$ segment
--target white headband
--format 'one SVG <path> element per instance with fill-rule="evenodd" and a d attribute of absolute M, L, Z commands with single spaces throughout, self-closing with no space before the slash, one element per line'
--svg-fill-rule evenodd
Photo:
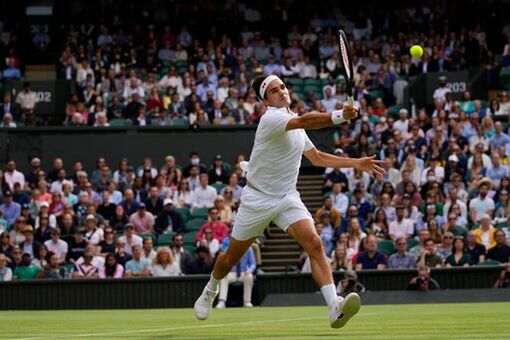
<path fill-rule="evenodd" d="M 263 99 L 265 94 L 265 92 L 268 86 L 273 80 L 280 79 L 278 76 L 274 75 L 270 75 L 264 79 L 260 86 L 259 92 L 261 99 Z"/>

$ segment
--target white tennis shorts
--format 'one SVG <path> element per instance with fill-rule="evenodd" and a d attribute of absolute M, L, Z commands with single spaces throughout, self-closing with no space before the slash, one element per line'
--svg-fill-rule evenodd
<path fill-rule="evenodd" d="M 300 199 L 300 195 L 298 191 L 293 191 L 281 196 L 268 195 L 252 188 L 245 186 L 242 191 L 241 198 L 241 203 L 237 214 L 235 218 L 234 226 L 232 232 L 232 237 L 237 240 L 242 241 L 250 239 L 259 236 L 272 221 L 281 229 L 286 232 L 289 226 L 298 221 L 308 219 L 313 223 L 313 219 L 308 210 Z"/>

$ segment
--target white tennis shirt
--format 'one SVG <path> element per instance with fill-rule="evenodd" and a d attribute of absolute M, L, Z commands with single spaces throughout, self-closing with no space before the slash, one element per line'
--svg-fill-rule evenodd
<path fill-rule="evenodd" d="M 286 126 L 289 120 L 298 116 L 286 107 L 278 108 L 269 106 L 260 121 L 256 131 L 254 144 L 250 158 L 247 174 L 247 180 L 260 191 L 267 194 L 281 196 L 289 192 L 296 190 L 296 185 L 303 152 L 315 147 L 303 129 L 298 129 L 286 131 Z"/>

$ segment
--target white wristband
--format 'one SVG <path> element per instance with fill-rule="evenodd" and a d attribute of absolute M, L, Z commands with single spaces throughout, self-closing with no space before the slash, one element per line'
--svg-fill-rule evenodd
<path fill-rule="evenodd" d="M 343 110 L 336 110 L 331 113 L 331 120 L 334 125 L 339 125 L 347 121 L 343 116 Z"/>

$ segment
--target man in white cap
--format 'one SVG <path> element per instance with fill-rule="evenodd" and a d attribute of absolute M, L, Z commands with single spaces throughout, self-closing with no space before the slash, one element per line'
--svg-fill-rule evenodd
<path fill-rule="evenodd" d="M 303 203 L 296 188 L 298 174 L 303 154 L 314 166 L 335 168 L 350 167 L 379 174 L 384 173 L 383 162 L 370 157 L 357 159 L 340 157 L 317 150 L 306 134 L 305 129 L 319 129 L 339 125 L 357 116 L 357 111 L 354 107 L 346 105 L 344 109 L 329 113 L 311 112 L 298 116 L 290 110 L 290 95 L 285 83 L 276 75 L 255 77 L 252 86 L 261 101 L 266 105 L 267 109 L 261 118 L 256 132 L 254 144 L 247 169 L 247 184 L 243 189 L 240 205 L 232 231 L 231 240 L 228 250 L 217 258 L 213 272 L 208 283 L 194 305 L 196 319 L 204 320 L 209 317 L 213 302 L 218 292 L 219 282 L 231 271 L 254 241 L 272 221 L 298 241 L 310 257 L 313 278 L 319 286 L 329 308 L 330 327 L 337 328 L 344 326 L 349 319 L 360 310 L 360 297 L 354 293 L 350 294 L 344 299 L 337 295 L 329 264 L 325 256 L 321 239 L 316 231 L 312 217 Z"/>
<path fill-rule="evenodd" d="M 85 219 L 85 233 L 84 235 L 88 242 L 93 244 L 96 245 L 101 241 L 104 239 L 104 232 L 102 228 L 98 227 L 98 222 L 94 214 L 87 214 L 86 218 Z"/>
<path fill-rule="evenodd" d="M 394 122 L 393 127 L 394 130 L 399 130 L 404 138 L 407 139 L 408 136 L 409 126 L 410 123 L 408 117 L 408 110 L 404 108 L 401 108 L 399 112 L 400 119 Z"/>
<path fill-rule="evenodd" d="M 457 155 L 453 153 L 448 157 L 448 163 L 446 164 L 444 172 L 445 172 L 445 180 L 450 179 L 450 177 L 453 173 L 457 173 L 463 175 L 465 171 L 459 163 L 459 159 Z"/>
<path fill-rule="evenodd" d="M 166 198 L 163 202 L 163 211 L 157 215 L 155 224 L 154 229 L 157 234 L 165 234 L 180 233 L 184 231 L 184 223 L 180 215 L 176 211 L 172 199 Z"/>
<path fill-rule="evenodd" d="M 41 201 L 40 204 L 39 216 L 36 217 L 35 222 L 35 229 L 39 229 L 39 221 L 40 221 L 39 217 L 43 214 L 47 214 L 49 217 L 49 225 L 52 229 L 53 228 L 57 227 L 57 221 L 55 215 L 49 213 L 49 203 L 45 201 Z"/>

